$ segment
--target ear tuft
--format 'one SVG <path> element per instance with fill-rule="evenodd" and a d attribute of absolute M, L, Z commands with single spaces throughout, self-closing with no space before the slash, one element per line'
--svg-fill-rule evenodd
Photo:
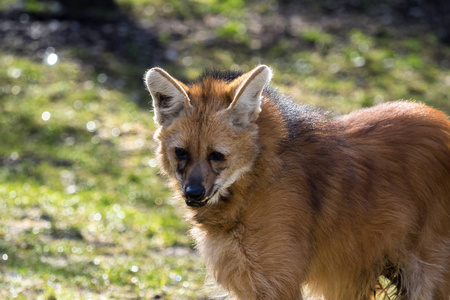
<path fill-rule="evenodd" d="M 270 81 L 273 75 L 272 71 L 267 65 L 261 65 L 244 75 L 245 78 L 236 91 L 233 101 L 227 109 L 231 111 L 232 120 L 233 124 L 240 126 L 244 126 L 247 124 L 256 120 L 261 110 L 261 94 Z"/>
<path fill-rule="evenodd" d="M 186 107 L 190 106 L 189 98 L 185 89 L 178 81 L 161 68 L 152 68 L 145 74 L 144 81 L 153 99 L 153 106 L 155 115 L 154 119 L 156 123 L 162 126 L 168 126 L 173 122 Z"/>

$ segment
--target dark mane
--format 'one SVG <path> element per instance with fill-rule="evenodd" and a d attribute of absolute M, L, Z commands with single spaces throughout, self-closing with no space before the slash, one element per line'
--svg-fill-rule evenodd
<path fill-rule="evenodd" d="M 298 136 L 300 128 L 307 129 L 303 128 L 308 124 L 312 125 L 319 122 L 323 122 L 325 118 L 324 112 L 312 106 L 308 105 L 304 105 L 294 102 L 290 97 L 280 93 L 274 88 L 267 86 L 264 90 L 269 96 L 272 101 L 276 104 L 280 111 L 287 125 L 289 132 L 290 138 L 295 138 Z M 304 124 L 304 126 L 299 125 Z"/>
<path fill-rule="evenodd" d="M 232 81 L 243 74 L 242 72 L 236 71 L 231 71 L 229 70 L 223 71 L 215 69 L 207 69 L 203 71 L 203 73 L 192 83 L 197 83 L 202 81 L 206 78 L 212 78 L 218 80 L 222 80 L 227 82 L 231 82 Z"/>

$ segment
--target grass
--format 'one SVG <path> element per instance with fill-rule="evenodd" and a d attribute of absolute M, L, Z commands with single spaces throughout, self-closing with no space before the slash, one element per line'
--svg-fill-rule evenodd
<path fill-rule="evenodd" d="M 83 49 L 73 46 L 58 52 L 58 60 L 54 66 L 30 56 L 4 51 L 0 53 L 0 286 L 0 298 L 35 299 L 146 299 L 162 297 L 166 299 L 199 299 L 209 295 L 204 286 L 205 270 L 202 260 L 196 255 L 187 233 L 189 226 L 182 220 L 156 167 L 153 153 L 155 145 L 152 138 L 155 128 L 149 106 L 150 99 L 141 82 L 143 71 L 150 66 L 134 65 L 109 53 L 101 53 L 105 66 L 93 68 L 97 60 Z M 208 67 L 247 71 L 259 63 L 269 64 L 275 72 L 273 85 L 290 94 L 297 100 L 342 113 L 394 99 L 404 98 L 421 101 L 450 113 L 450 73 L 448 67 L 449 47 L 441 43 L 432 33 L 404 34 L 392 30 L 376 35 L 362 29 L 343 30 L 336 33 L 328 32 L 315 22 L 298 28 L 290 35 L 281 35 L 268 44 L 263 44 L 248 20 L 255 12 L 268 17 L 277 17 L 273 0 L 263 4 L 237 0 L 159 1 L 117 0 L 120 7 L 141 22 L 169 22 L 175 17 L 187 23 L 200 19 L 215 18 L 219 12 L 223 12 L 213 26 L 203 28 L 213 44 L 203 43 L 204 36 L 191 34 L 175 38 L 170 31 L 155 32 L 164 48 L 176 50 L 177 57 L 163 66 L 184 81 L 192 80 Z"/>
<path fill-rule="evenodd" d="M 186 234 L 188 227 L 175 215 L 173 206 L 167 204 L 169 194 L 155 167 L 152 136 L 154 128 L 150 112 L 127 100 L 126 94 L 91 79 L 93 74 L 83 72 L 81 65 L 63 60 L 52 67 L 26 58 L 4 53 L 0 62 L 0 80 L 4 83 L 1 94 L 2 108 L 0 112 L 1 139 L 0 156 L 3 166 L 0 172 L 0 197 L 1 201 L 0 220 L 0 298 L 16 297 L 20 299 L 29 299 L 39 297 L 64 299 L 100 297 L 123 299 L 169 294 L 190 297 L 201 286 L 204 274 L 203 265 L 194 254 Z"/>

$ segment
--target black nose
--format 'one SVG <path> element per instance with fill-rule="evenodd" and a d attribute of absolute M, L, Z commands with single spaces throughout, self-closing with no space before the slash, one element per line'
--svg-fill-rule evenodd
<path fill-rule="evenodd" d="M 204 199 L 205 194 L 205 190 L 203 186 L 192 185 L 188 185 L 187 187 L 186 185 L 185 191 L 184 193 L 186 198 L 192 201 L 200 201 Z"/>

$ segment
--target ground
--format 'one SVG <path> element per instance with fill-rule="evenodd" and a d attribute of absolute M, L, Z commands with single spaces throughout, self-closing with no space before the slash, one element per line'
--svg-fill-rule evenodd
<path fill-rule="evenodd" d="M 294 101 L 311 104 L 329 110 L 331 116 L 394 99 L 410 99 L 423 102 L 450 113 L 450 48 L 448 42 L 448 6 L 438 1 L 428 4 L 417 1 L 405 8 L 400 0 L 394 7 L 382 2 L 378 5 L 366 6 L 358 1 L 319 2 L 269 1 L 264 2 L 236 0 L 159 1 L 117 0 L 114 6 L 105 11 L 95 7 L 91 10 L 68 9 L 56 1 L 4 0 L 0 8 L 0 298 L 39 299 L 203 299 L 212 294 L 205 280 L 205 269 L 187 233 L 189 226 L 182 220 L 183 208 L 172 201 L 164 179 L 158 173 L 154 157 L 153 124 L 149 96 L 141 82 L 145 69 L 159 65 L 187 83 L 208 67 L 246 71 L 260 63 L 272 66 L 275 74 L 272 85 L 293 96 Z"/>

